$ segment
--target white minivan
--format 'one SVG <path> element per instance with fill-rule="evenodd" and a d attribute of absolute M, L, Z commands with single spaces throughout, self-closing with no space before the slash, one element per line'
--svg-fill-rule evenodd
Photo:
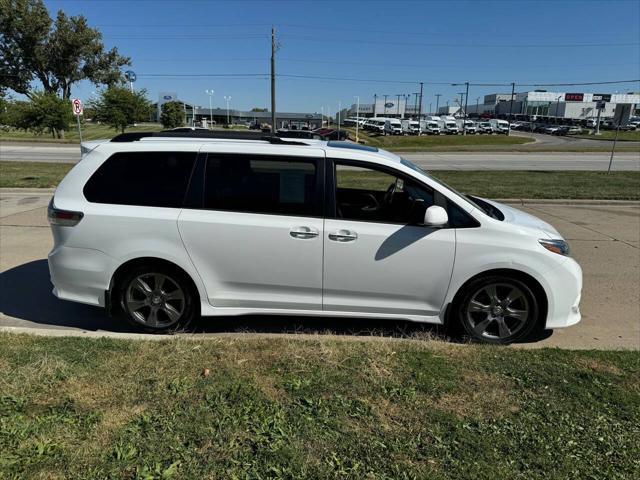
<path fill-rule="evenodd" d="M 55 244 L 48 258 L 54 295 L 63 299 L 104 307 L 109 311 L 122 309 L 132 323 L 148 331 L 171 331 L 201 315 L 207 317 L 256 314 L 389 318 L 461 326 L 470 338 L 490 343 L 508 343 L 524 338 L 535 329 L 568 327 L 580 321 L 581 268 L 569 255 L 568 244 L 550 224 L 508 206 L 458 193 L 409 161 L 385 151 L 346 142 L 252 136 L 249 132 L 193 132 L 124 133 L 109 141 L 86 144 L 84 156 L 57 187 L 48 212 Z"/>

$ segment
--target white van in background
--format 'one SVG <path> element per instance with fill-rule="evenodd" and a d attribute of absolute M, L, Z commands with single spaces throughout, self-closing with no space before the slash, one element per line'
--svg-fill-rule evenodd
<path fill-rule="evenodd" d="M 421 132 L 430 135 L 441 135 L 441 130 L 438 121 L 434 120 L 420 120 L 420 128 Z"/>
<path fill-rule="evenodd" d="M 420 135 L 421 133 L 420 122 L 413 120 L 408 120 L 404 119 L 406 120 L 401 120 L 403 134 L 410 135 Z"/>
<path fill-rule="evenodd" d="M 449 135 L 455 135 L 459 133 L 458 126 L 456 120 L 453 116 L 441 116 L 440 119 L 439 124 L 442 133 Z"/>
<path fill-rule="evenodd" d="M 510 123 L 505 120 L 497 119 L 490 119 L 490 123 L 492 127 L 492 129 L 494 133 L 503 134 L 508 134 L 509 130 L 509 124 Z"/>

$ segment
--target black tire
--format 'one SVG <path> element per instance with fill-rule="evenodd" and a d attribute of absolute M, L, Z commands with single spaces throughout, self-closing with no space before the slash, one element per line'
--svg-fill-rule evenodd
<path fill-rule="evenodd" d="M 149 333 L 162 333 L 182 331 L 196 318 L 199 312 L 198 305 L 198 295 L 192 283 L 185 273 L 178 269 L 163 265 L 152 265 L 140 266 L 132 269 L 123 276 L 119 286 L 119 296 L 121 305 L 128 322 L 136 328 Z M 138 278 L 150 288 L 148 294 L 143 293 L 144 288 L 140 288 Z M 147 302 L 138 308 L 136 302 Z M 143 317 L 149 317 L 147 322 L 143 321 Z M 151 321 L 152 317 L 157 321 Z M 156 312 L 154 317 L 152 311 Z"/>
<path fill-rule="evenodd" d="M 540 303 L 533 291 L 526 283 L 513 277 L 498 275 L 488 275 L 475 279 L 466 285 L 457 297 L 453 309 L 453 322 L 462 329 L 463 333 L 475 342 L 494 344 L 509 344 L 528 337 L 539 324 Z M 493 299 L 489 292 L 493 292 L 492 287 L 495 287 L 495 295 Z M 526 316 L 522 313 L 526 311 Z"/>

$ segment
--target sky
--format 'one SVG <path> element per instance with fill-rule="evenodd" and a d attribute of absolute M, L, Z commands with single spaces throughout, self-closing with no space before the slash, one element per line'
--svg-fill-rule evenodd
<path fill-rule="evenodd" d="M 132 60 L 131 69 L 138 75 L 134 88 L 147 90 L 149 98 L 156 102 L 159 92 L 176 92 L 181 100 L 208 107 L 210 98 L 205 90 L 213 90 L 213 107 L 224 107 L 228 96 L 231 109 L 270 107 L 270 30 L 275 27 L 279 47 L 276 58 L 277 89 L 277 110 L 285 112 L 335 112 L 339 106 L 352 105 L 357 95 L 362 103 L 371 103 L 374 96 L 418 93 L 420 82 L 424 82 L 423 111 L 435 110 L 436 94 L 441 94 L 440 105 L 453 104 L 465 87 L 451 83 L 522 84 L 516 92 L 543 88 L 550 91 L 613 93 L 640 90 L 640 83 L 594 86 L 536 87 L 532 84 L 635 80 L 640 78 L 640 1 L 506 1 L 345 1 L 323 0 L 306 1 L 206 0 L 44 0 L 53 17 L 59 8 L 69 15 L 85 15 L 90 25 L 101 30 L 107 48 L 115 47 Z M 469 103 L 488 93 L 510 92 L 510 86 L 470 86 Z M 82 81 L 71 93 L 87 101 L 97 87 Z"/>

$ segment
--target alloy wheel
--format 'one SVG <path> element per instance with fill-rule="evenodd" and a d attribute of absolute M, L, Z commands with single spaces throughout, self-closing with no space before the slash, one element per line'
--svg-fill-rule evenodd
<path fill-rule="evenodd" d="M 169 327 L 179 322 L 184 313 L 186 304 L 184 292 L 176 280 L 162 273 L 145 273 L 134 278 L 127 287 L 125 300 L 127 308 L 133 320 L 147 327 L 160 329 Z"/>
<path fill-rule="evenodd" d="M 468 323 L 476 336 L 493 340 L 503 340 L 514 337 L 526 326 L 531 314 L 529 302 L 524 292 L 516 286 L 508 283 L 491 283 L 481 287 L 471 296 L 466 308 L 466 315 Z"/>

